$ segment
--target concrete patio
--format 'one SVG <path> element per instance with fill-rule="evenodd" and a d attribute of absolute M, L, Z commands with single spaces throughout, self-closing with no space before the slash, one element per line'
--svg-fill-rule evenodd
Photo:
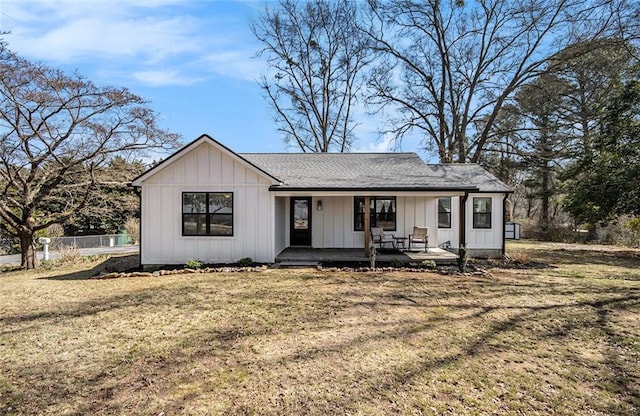
<path fill-rule="evenodd" d="M 368 263 L 369 259 L 365 254 L 363 249 L 344 249 L 340 248 L 326 249 L 299 247 L 289 247 L 276 256 L 276 262 L 284 266 L 309 265 L 321 263 Z M 432 260 L 438 264 L 451 264 L 457 262 L 457 255 L 440 248 L 430 248 L 426 253 L 422 250 L 400 251 L 393 253 L 379 253 L 376 257 L 376 262 L 388 262 L 399 261 L 403 263 L 419 263 L 425 260 Z"/>

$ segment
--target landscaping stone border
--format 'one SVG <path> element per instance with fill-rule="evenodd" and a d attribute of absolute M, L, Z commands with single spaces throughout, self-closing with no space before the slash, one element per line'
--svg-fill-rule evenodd
<path fill-rule="evenodd" d="M 254 272 L 263 272 L 270 268 L 266 265 L 261 266 L 247 267 L 209 267 L 198 269 L 189 268 L 177 269 L 163 269 L 151 272 L 138 271 L 102 273 L 92 278 L 94 279 L 135 278 L 140 277 L 155 277 L 188 274 L 227 273 Z M 429 272 L 444 275 L 485 276 L 489 277 L 492 275 L 487 270 L 479 268 L 466 273 L 461 273 L 454 267 L 438 267 L 434 268 L 414 267 L 379 267 L 375 268 L 365 267 L 318 267 L 318 270 L 329 272 L 349 272 L 356 273 L 379 272 L 397 272 L 420 273 Z"/>

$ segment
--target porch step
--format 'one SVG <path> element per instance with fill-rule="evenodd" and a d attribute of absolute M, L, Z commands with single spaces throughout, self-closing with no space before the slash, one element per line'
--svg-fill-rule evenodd
<path fill-rule="evenodd" d="M 274 264 L 274 267 L 279 268 L 318 268 L 320 264 L 316 261 L 282 261 Z"/>

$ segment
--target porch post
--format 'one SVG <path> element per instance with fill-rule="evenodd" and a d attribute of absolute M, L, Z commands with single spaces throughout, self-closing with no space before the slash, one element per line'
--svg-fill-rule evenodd
<path fill-rule="evenodd" d="M 370 228 L 370 197 L 365 195 L 364 200 L 364 242 L 365 256 L 369 256 L 369 252 L 371 239 Z"/>
<path fill-rule="evenodd" d="M 459 248 L 466 247 L 466 234 L 467 236 L 466 227 L 466 204 L 470 193 L 466 190 L 464 196 L 460 200 L 460 206 L 459 215 L 460 213 L 459 221 L 460 225 L 459 236 Z"/>

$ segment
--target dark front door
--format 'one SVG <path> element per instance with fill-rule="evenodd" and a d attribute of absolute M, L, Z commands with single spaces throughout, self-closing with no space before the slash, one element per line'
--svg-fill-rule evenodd
<path fill-rule="evenodd" d="M 311 246 L 311 223 L 312 201 L 310 197 L 291 197 L 291 225 L 290 246 Z"/>

